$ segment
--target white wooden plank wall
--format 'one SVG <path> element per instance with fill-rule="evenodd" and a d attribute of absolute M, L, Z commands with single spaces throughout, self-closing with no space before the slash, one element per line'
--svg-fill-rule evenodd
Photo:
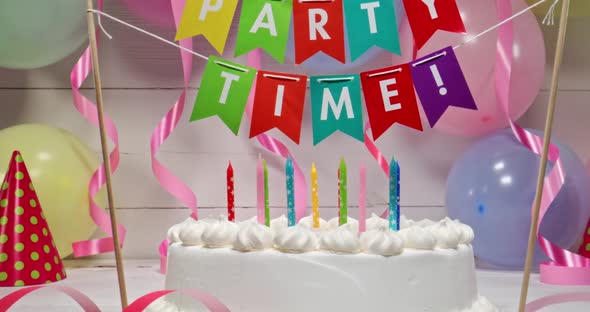
<path fill-rule="evenodd" d="M 157 244 L 169 226 L 184 219 L 189 211 L 161 188 L 152 175 L 149 154 L 149 140 L 152 130 L 181 93 L 182 77 L 178 51 L 131 30 L 105 20 L 104 25 L 114 37 L 112 41 L 103 40 L 100 49 L 106 112 L 117 124 L 120 136 L 121 164 L 114 181 L 116 202 L 122 221 L 129 231 L 125 253 L 127 257 L 155 257 Z M 270 200 L 273 207 L 284 206 L 283 162 L 261 149 L 255 141 L 247 138 L 249 124 L 244 117 L 240 134 L 237 138 L 216 118 L 189 124 L 188 120 L 205 62 L 195 59 L 193 77 L 186 110 L 180 125 L 159 153 L 158 158 L 192 188 L 197 194 L 202 215 L 215 215 L 223 212 L 225 201 L 225 171 L 228 160 L 232 161 L 236 177 L 236 203 L 239 208 L 238 218 L 255 216 L 255 167 L 259 152 L 269 161 L 271 185 Z M 98 131 L 80 116 L 74 108 L 69 84 L 69 72 L 80 54 L 80 50 L 58 63 L 41 69 L 26 71 L 0 69 L 0 128 L 23 123 L 47 123 L 73 131 L 99 153 Z M 472 143 L 473 139 L 449 136 L 432 130 L 426 125 L 423 133 L 397 126 L 385 134 L 377 144 L 388 156 L 394 152 L 404 166 L 402 206 L 408 216 L 439 218 L 445 215 L 444 204 L 445 179 L 454 160 Z M 347 159 L 349 171 L 350 203 L 357 203 L 358 170 L 362 161 L 368 166 L 368 206 L 383 206 L 387 197 L 386 179 L 359 141 L 337 134 L 317 146 L 312 147 L 310 111 L 308 105 L 305 113 L 301 147 L 286 141 L 307 173 L 313 160 L 319 171 L 320 202 L 323 207 L 334 207 L 336 203 L 336 173 L 338 160 L 342 155 Z M 587 116 L 590 111 L 586 101 L 590 95 L 590 62 L 587 57 L 590 49 L 586 39 L 590 18 L 571 19 L 562 71 L 554 133 L 556 137 L 572 146 L 582 158 L 590 155 L 590 144 L 584 135 L 588 130 Z M 174 31 L 152 26 L 128 12 L 117 0 L 107 0 L 105 9 L 113 15 L 168 38 L 173 38 Z M 549 78 L 547 74 L 545 85 L 532 108 L 519 122 L 524 126 L 542 129 L 548 93 L 547 89 Z M 547 73 L 550 73 L 557 28 L 544 27 L 547 49 Z M 389 55 L 384 53 L 358 71 L 388 66 Z M 224 57 L 233 55 L 236 28 L 234 24 Z M 200 37 L 194 44 L 196 51 L 206 54 L 213 52 Z M 293 72 L 302 72 L 294 67 L 276 66 L 269 61 L 263 68 Z M 85 94 L 94 97 L 90 78 L 85 85 Z M 283 212 L 277 207 L 272 214 L 278 215 Z M 327 215 L 335 215 L 335 209 L 328 209 Z M 245 57 L 240 57 L 237 62 L 245 63 Z"/>

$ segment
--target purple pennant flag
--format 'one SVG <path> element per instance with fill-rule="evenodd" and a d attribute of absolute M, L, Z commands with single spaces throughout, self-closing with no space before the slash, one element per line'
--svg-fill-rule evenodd
<path fill-rule="evenodd" d="M 435 125 L 449 106 L 452 106 L 476 110 L 476 105 L 452 47 L 451 46 L 420 58 L 411 63 L 411 71 L 416 91 L 419 97 L 431 127 Z"/>

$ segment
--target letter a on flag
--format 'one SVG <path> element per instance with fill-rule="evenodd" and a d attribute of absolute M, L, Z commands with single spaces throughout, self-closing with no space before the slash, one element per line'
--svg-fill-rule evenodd
<path fill-rule="evenodd" d="M 221 55 L 223 53 L 226 41 L 236 8 L 238 0 L 186 0 L 186 2 L 181 21 L 176 34 L 175 40 L 179 40 L 195 36 L 202 34 Z"/>
<path fill-rule="evenodd" d="M 256 73 L 254 69 L 227 61 L 210 55 L 202 80 L 201 86 L 198 92 L 193 111 L 191 116 L 190 121 L 198 120 L 213 116 L 218 116 L 234 134 L 238 134 L 239 129 L 245 107 Z"/>
<path fill-rule="evenodd" d="M 419 51 L 437 30 L 442 30 L 457 33 L 465 33 L 465 27 L 463 22 L 455 0 L 403 0 L 404 5 L 413 34 L 416 47 Z M 470 1 L 480 1 L 478 0 L 467 0 Z"/>

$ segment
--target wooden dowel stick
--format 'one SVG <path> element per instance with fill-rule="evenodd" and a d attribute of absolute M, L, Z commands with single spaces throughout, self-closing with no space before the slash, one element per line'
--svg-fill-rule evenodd
<path fill-rule="evenodd" d="M 551 136 L 558 87 L 559 71 L 562 62 L 569 9 L 570 0 L 562 0 L 562 7 L 557 39 L 555 60 L 554 60 L 549 102 L 547 110 L 546 121 L 544 131 L 544 140 L 540 166 L 537 179 L 536 192 L 529 236 L 526 259 L 521 289 L 519 308 L 519 312 L 524 312 L 527 299 L 531 270 L 536 240 L 540 207 L 543 193 L 543 188 Z"/>
<path fill-rule="evenodd" d="M 96 39 L 94 18 L 93 11 L 93 0 L 87 0 L 87 14 L 88 32 L 91 51 L 97 106 L 98 117 L 100 133 L 103 160 L 104 164 L 109 211 L 111 220 L 111 225 L 118 280 L 121 303 L 123 309 L 127 308 L 127 295 L 123 263 L 119 241 L 118 228 L 113 196 L 111 177 L 111 169 L 108 152 L 108 146 L 104 122 L 103 103 L 101 80 L 99 65 L 97 43 Z"/>

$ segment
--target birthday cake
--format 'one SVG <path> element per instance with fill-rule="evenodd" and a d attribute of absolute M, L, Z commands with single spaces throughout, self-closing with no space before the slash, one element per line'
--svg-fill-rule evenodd
<path fill-rule="evenodd" d="M 473 252 L 470 243 L 474 237 L 472 229 L 456 220 L 446 219 L 436 222 L 427 219 L 417 222 L 401 217 L 401 231 L 391 231 L 386 220 L 374 215 L 366 220 L 366 231 L 359 233 L 359 222 L 349 217 L 347 224 L 339 225 L 338 219 L 320 220 L 318 228 L 313 228 L 311 217 L 302 218 L 297 225 L 288 227 L 285 216 L 272 220 L 269 228 L 253 219 L 237 223 L 221 219 L 187 220 L 172 227 L 168 233 L 170 241 L 166 282 L 166 289 L 184 289 L 197 288 L 216 297 L 233 311 L 247 312 L 280 311 L 428 311 L 433 312 L 462 311 L 485 312 L 498 310 L 484 298 L 479 296 L 476 283 Z M 179 295 L 166 299 L 166 311 L 207 311 L 189 298 Z"/>

